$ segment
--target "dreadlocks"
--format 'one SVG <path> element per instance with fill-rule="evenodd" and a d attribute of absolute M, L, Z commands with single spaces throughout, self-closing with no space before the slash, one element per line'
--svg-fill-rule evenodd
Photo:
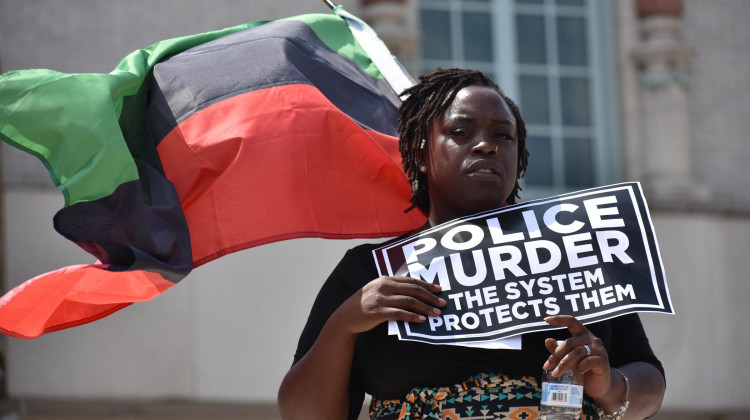
<path fill-rule="evenodd" d="M 514 188 L 506 201 L 510 204 L 515 203 L 521 189 L 517 180 L 525 175 L 529 154 L 526 148 L 526 127 L 517 105 L 500 90 L 497 84 L 481 72 L 454 68 L 444 69 L 438 67 L 435 71 L 420 76 L 418 84 L 404 91 L 401 96 L 409 95 L 399 109 L 398 131 L 400 136 L 399 145 L 404 170 L 413 188 L 411 200 L 413 204 L 406 212 L 416 207 L 426 213 L 429 212 L 430 202 L 427 186 L 427 178 L 418 168 L 424 164 L 424 153 L 421 149 L 422 139 L 429 139 L 433 122 L 442 116 L 460 90 L 469 86 L 482 86 L 489 87 L 497 91 L 508 105 L 516 120 L 518 140 L 518 171 Z"/>

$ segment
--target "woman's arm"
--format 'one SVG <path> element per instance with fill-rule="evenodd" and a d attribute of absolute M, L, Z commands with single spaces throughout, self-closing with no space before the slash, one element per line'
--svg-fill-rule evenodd
<path fill-rule="evenodd" d="M 628 377 L 629 388 L 628 395 L 629 404 L 623 419 L 644 419 L 656 413 L 661 405 L 665 390 L 665 382 L 663 376 L 653 365 L 643 362 L 633 362 L 617 368 Z M 608 415 L 619 410 L 625 396 L 625 379 L 613 370 L 611 376 L 610 390 L 599 399 L 595 398 Z"/>
<path fill-rule="evenodd" d="M 324 326 L 318 338 L 306 355 L 290 369 L 283 380 L 279 390 L 277 402 L 282 418 L 287 419 L 345 419 L 348 412 L 349 401 L 348 388 L 354 350 L 357 335 L 348 331 L 341 323 L 339 310 L 332 315 Z"/>
<path fill-rule="evenodd" d="M 610 367 L 609 356 L 600 339 L 592 334 L 586 327 L 573 317 L 567 316 L 556 316 L 545 319 L 548 323 L 567 327 L 573 336 L 558 347 L 556 339 L 549 339 L 544 343 L 551 354 L 543 369 L 555 369 L 552 375 L 558 375 L 571 367 L 584 375 L 584 391 L 591 397 L 609 414 L 619 411 L 626 395 L 626 384 L 624 378 Z M 665 391 L 665 381 L 660 371 L 651 364 L 644 362 L 631 362 L 617 368 L 628 378 L 629 386 L 628 397 L 629 403 L 624 419 L 643 419 L 654 414 L 660 407 Z"/>
<path fill-rule="evenodd" d="M 440 314 L 439 308 L 445 306 L 446 302 L 435 295 L 441 291 L 440 286 L 405 277 L 381 277 L 367 284 L 344 302 L 329 318 L 312 347 L 289 371 L 282 382 L 277 401 L 282 417 L 286 419 L 345 419 L 349 408 L 349 382 L 357 334 L 371 329 L 383 322 L 392 320 L 411 322 L 425 322 L 427 316 Z"/>

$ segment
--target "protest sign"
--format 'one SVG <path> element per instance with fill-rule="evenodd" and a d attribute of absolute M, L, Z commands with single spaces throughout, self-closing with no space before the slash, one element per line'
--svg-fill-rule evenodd
<path fill-rule="evenodd" d="M 441 297 L 448 301 L 440 316 L 430 317 L 423 323 L 397 323 L 399 338 L 438 344 L 481 343 L 529 332 L 556 328 L 543 321 L 544 317 L 561 314 L 572 315 L 586 324 L 629 313 L 641 311 L 673 313 L 662 262 L 646 203 L 638 183 L 623 183 L 527 202 L 450 221 L 374 250 L 373 253 L 380 275 L 406 276 L 442 285 Z"/>

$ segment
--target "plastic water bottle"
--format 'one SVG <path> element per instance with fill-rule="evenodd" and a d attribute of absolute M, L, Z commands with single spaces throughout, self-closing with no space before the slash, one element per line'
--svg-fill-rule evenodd
<path fill-rule="evenodd" d="M 569 369 L 561 377 L 553 377 L 550 371 L 544 371 L 542 379 L 542 393 L 540 407 L 540 420 L 576 420 L 580 419 L 580 413 L 582 408 L 583 394 L 582 375 L 574 373 L 573 369 Z"/>

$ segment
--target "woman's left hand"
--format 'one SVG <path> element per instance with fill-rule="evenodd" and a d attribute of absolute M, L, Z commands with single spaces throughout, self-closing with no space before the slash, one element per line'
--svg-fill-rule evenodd
<path fill-rule="evenodd" d="M 590 332 L 582 323 L 572 316 L 560 315 L 544 318 L 549 325 L 565 326 L 573 336 L 558 346 L 557 340 L 550 338 L 546 339 L 545 346 L 551 354 L 543 367 L 546 370 L 553 370 L 552 376 L 559 376 L 568 369 L 572 368 L 578 373 L 583 375 L 583 384 L 585 392 L 594 399 L 598 399 L 608 394 L 611 386 L 611 371 L 607 352 L 600 339 Z"/>

